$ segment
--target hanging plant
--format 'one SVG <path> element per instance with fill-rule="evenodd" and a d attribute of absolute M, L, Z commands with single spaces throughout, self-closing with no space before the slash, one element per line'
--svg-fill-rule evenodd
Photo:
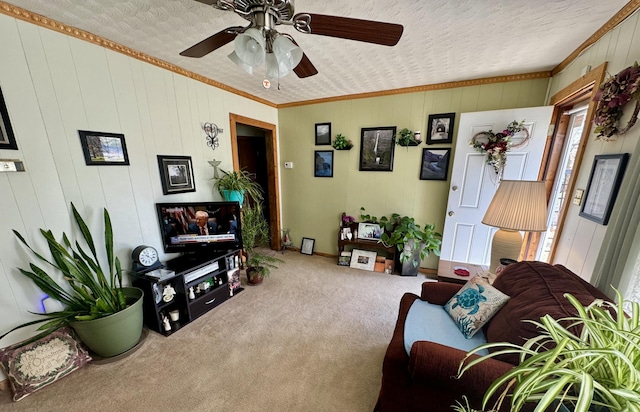
<path fill-rule="evenodd" d="M 341 134 L 337 134 L 335 139 L 332 145 L 335 149 L 340 150 L 350 150 L 353 146 L 352 142 L 343 135 Z"/>
<path fill-rule="evenodd" d="M 402 128 L 394 137 L 395 141 L 398 145 L 406 147 L 411 146 L 415 146 L 419 143 L 414 137 L 414 132 L 406 128 Z"/>
<path fill-rule="evenodd" d="M 596 126 L 595 132 L 598 134 L 595 139 L 608 141 L 614 140 L 614 136 L 624 134 L 636 123 L 638 115 L 640 111 L 640 68 L 636 61 L 632 66 L 628 67 L 605 81 L 600 87 L 593 100 L 597 102 L 594 122 Z M 624 128 L 618 128 L 618 123 L 622 116 L 624 107 L 627 103 L 634 100 L 636 104 L 631 117 Z"/>
<path fill-rule="evenodd" d="M 497 174 L 501 176 L 503 170 L 506 163 L 506 153 L 514 146 L 512 142 L 512 137 L 519 132 L 525 132 L 525 136 L 522 142 L 515 146 L 520 146 L 529 139 L 529 135 L 528 131 L 524 126 L 524 119 L 519 123 L 516 121 L 511 122 L 502 132 L 495 133 L 491 130 L 487 131 L 482 131 L 474 135 L 469 144 L 479 152 L 487 155 L 486 163 L 492 166 Z"/>

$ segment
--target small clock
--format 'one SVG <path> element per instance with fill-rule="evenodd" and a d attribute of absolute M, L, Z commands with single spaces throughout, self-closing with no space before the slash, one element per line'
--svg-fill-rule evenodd
<path fill-rule="evenodd" d="M 145 272 L 157 269 L 162 267 L 157 250 L 151 246 L 141 245 L 132 250 L 132 270 L 136 272 Z"/>

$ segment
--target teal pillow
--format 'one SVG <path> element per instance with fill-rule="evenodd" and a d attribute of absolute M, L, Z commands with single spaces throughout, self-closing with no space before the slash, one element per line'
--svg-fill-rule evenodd
<path fill-rule="evenodd" d="M 488 283 L 486 279 L 479 276 L 475 276 L 466 283 L 444 306 L 444 308 L 455 322 L 465 338 L 469 339 L 483 327 L 491 318 L 510 298 Z"/>

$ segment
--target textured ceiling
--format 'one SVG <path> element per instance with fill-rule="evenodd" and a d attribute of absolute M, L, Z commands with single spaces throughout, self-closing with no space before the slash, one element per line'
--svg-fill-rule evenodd
<path fill-rule="evenodd" d="M 252 76 L 241 70 L 226 57 L 233 49 L 233 42 L 201 58 L 181 57 L 180 52 L 207 37 L 229 26 L 246 26 L 248 22 L 233 12 L 222 11 L 193 0 L 8 0 L 11 4 L 89 32 L 273 103 L 277 104 L 496 76 L 551 70 L 575 50 L 625 5 L 628 0 L 394 0 L 347 1 L 343 0 L 297 0 L 295 12 L 307 12 L 399 23 L 405 28 L 398 45 L 391 47 L 301 33 L 289 26 L 279 25 L 278 32 L 291 34 L 320 73 L 302 80 L 291 74 L 281 79 L 279 91 L 275 80 L 269 90 L 262 88 L 263 70 L 256 70 Z"/>

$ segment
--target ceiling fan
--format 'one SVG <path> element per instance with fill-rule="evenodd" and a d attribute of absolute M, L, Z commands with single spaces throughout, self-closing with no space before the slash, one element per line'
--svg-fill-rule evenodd
<path fill-rule="evenodd" d="M 253 69 L 266 61 L 268 77 L 282 77 L 292 71 L 300 78 L 312 76 L 319 72 L 289 34 L 281 34 L 274 28 L 278 25 L 290 25 L 301 33 L 327 36 L 389 46 L 396 45 L 403 33 L 403 25 L 397 24 L 328 15 L 308 13 L 294 14 L 294 0 L 195 0 L 221 10 L 233 11 L 251 23 L 247 26 L 234 26 L 224 29 L 181 52 L 179 55 L 200 58 L 234 40 L 234 51 L 228 57 L 251 74 Z"/>

